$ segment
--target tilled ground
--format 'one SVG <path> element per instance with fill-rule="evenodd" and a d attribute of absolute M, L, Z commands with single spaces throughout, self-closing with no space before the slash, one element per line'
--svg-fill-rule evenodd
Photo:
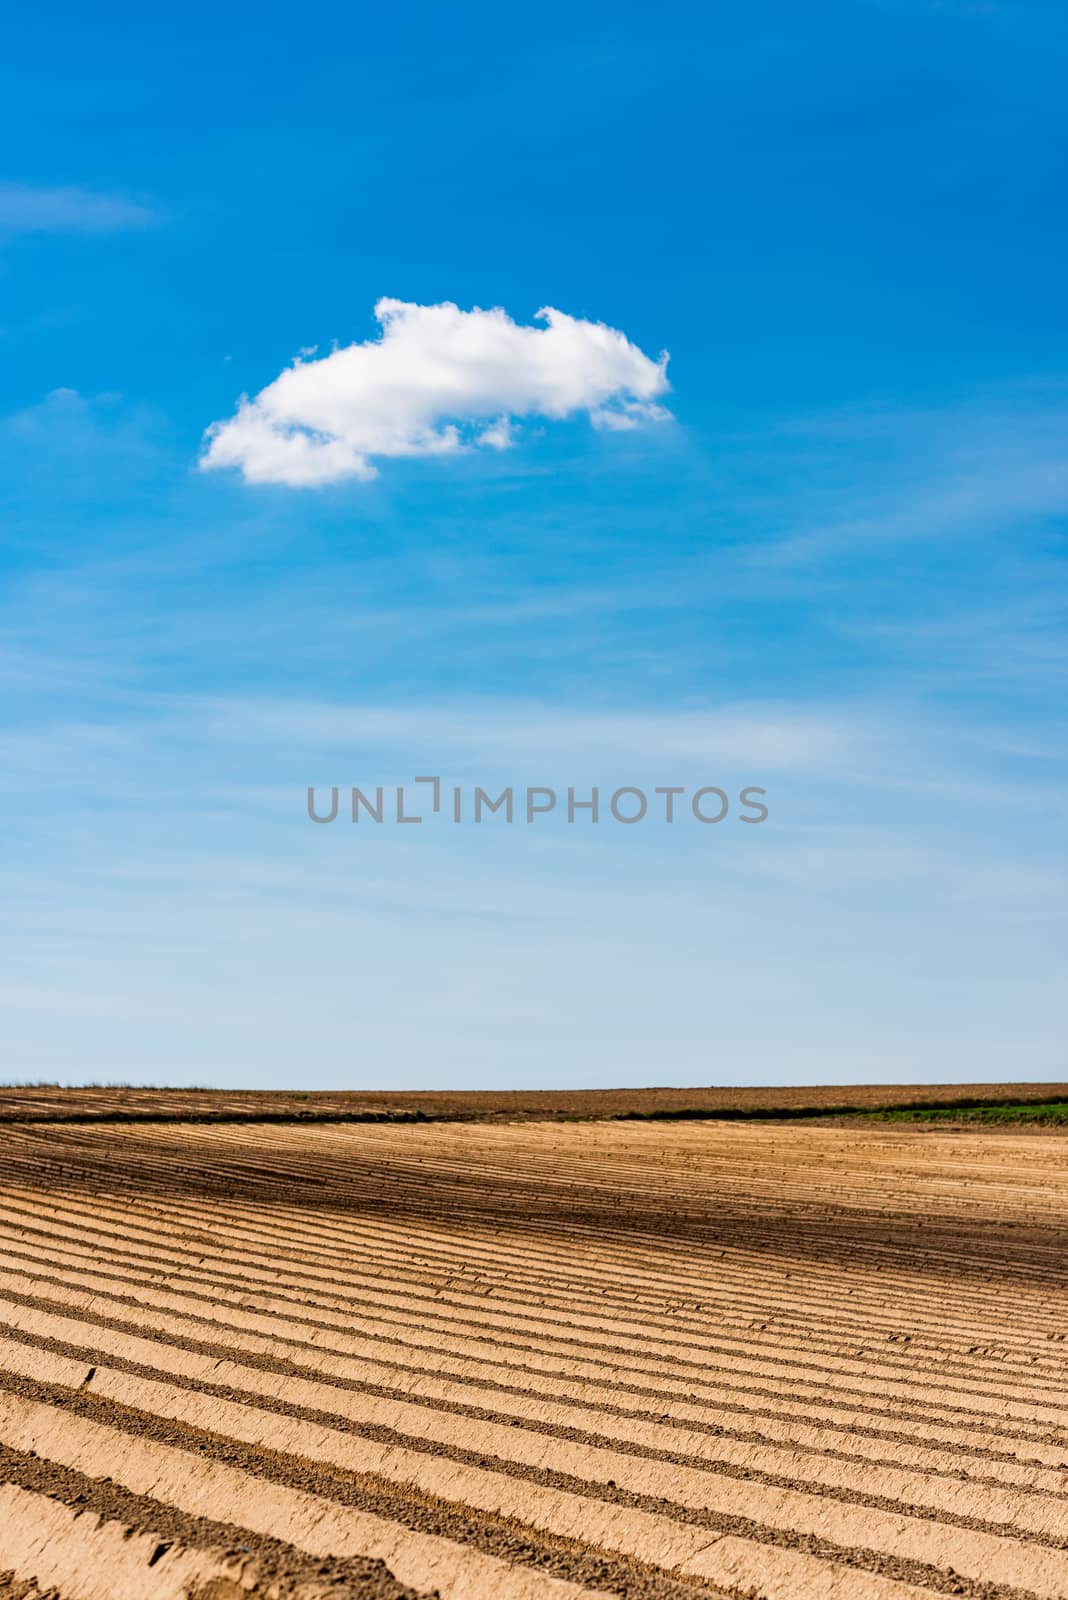
<path fill-rule="evenodd" d="M 1068 1597 L 1068 1138 L 859 1126 L 487 1122 L 423 1125 L 18 1125 L 0 1129 L 0 1600 L 323 1600 L 439 1594 L 445 1600 L 575 1600 L 595 1593 L 661 1600 L 727 1595 L 743 1600 L 908 1600 L 949 1595 L 992 1600 Z"/>
<path fill-rule="evenodd" d="M 822 1114 L 903 1107 L 1068 1100 L 1068 1083 L 1014 1083 L 931 1085 L 842 1085 L 786 1087 L 734 1087 L 484 1091 L 291 1091 L 141 1088 L 99 1086 L 57 1090 L 53 1085 L 0 1086 L 0 1123 L 24 1120 L 271 1120 L 316 1119 L 509 1121 L 664 1117 L 691 1114 L 733 1117 Z"/>

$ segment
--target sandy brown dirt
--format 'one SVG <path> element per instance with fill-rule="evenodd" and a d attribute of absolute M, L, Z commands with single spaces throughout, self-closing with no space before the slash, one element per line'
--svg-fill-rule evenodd
<path fill-rule="evenodd" d="M 35 1600 L 356 1596 L 573 1600 L 604 1593 L 640 1600 L 913 1600 L 945 1594 L 992 1600 L 1068 1597 L 1068 1138 L 1037 1132 L 1026 1143 L 998 1132 L 807 1124 L 500 1121 L 396 1125 L 15 1124 L 0 1130 L 0 1477 L 11 1504 L 0 1520 L 0 1598 Z M 99 1576 L 122 1559 L 112 1590 Z"/>
<path fill-rule="evenodd" d="M 0 1572 L 0 1600 L 62 1600 L 57 1590 L 43 1591 L 32 1581 L 19 1579 L 10 1571 Z"/>
<path fill-rule="evenodd" d="M 0 1087 L 0 1121 L 87 1119 L 186 1119 L 299 1118 L 428 1119 L 478 1121 L 555 1120 L 671 1116 L 689 1112 L 730 1116 L 832 1112 L 838 1110 L 1068 1099 L 1068 1084 L 1006 1082 L 991 1084 L 908 1085 L 843 1085 L 790 1088 L 663 1088 L 560 1091 L 410 1092 L 313 1092 L 96 1088 Z"/>

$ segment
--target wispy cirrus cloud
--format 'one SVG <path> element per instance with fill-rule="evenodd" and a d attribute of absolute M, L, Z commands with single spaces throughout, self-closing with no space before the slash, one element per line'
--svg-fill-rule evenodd
<path fill-rule="evenodd" d="M 102 234 L 150 227 L 159 223 L 158 213 L 149 206 L 123 197 L 76 186 L 53 187 L 14 183 L 0 183 L 0 239 L 33 234 Z"/>
<path fill-rule="evenodd" d="M 1022 528 L 1063 516 L 1068 507 L 1068 402 L 1063 379 L 1000 386 L 973 399 L 938 410 L 868 411 L 799 420 L 778 429 L 777 446 L 802 448 L 808 476 L 814 462 L 823 462 L 825 480 L 833 485 L 833 453 L 850 462 L 850 477 L 835 488 L 824 516 L 802 509 L 796 526 L 777 537 L 756 542 L 746 559 L 760 568 L 798 569 L 862 551 L 1005 533 L 1017 539 Z"/>
<path fill-rule="evenodd" d="M 455 454 L 475 448 L 501 450 L 510 447 L 516 420 L 536 416 L 557 420 L 585 413 L 595 426 L 618 431 L 669 418 L 659 399 L 668 389 L 666 353 L 654 361 L 618 330 L 546 307 L 536 315 L 543 327 L 517 324 L 502 308 L 462 310 L 452 303 L 423 306 L 383 297 L 375 306 L 381 337 L 339 349 L 317 360 L 300 359 L 252 399 L 243 397 L 233 418 L 209 427 L 202 468 L 239 468 L 247 482 L 306 487 L 377 476 L 376 458 Z"/>

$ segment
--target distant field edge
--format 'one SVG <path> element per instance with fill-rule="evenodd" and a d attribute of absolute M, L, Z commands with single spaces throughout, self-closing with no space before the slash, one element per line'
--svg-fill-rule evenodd
<path fill-rule="evenodd" d="M 671 1110 L 631 1111 L 616 1113 L 610 1120 L 688 1121 L 693 1120 L 764 1121 L 851 1119 L 903 1122 L 939 1120 L 961 1120 L 987 1122 L 1040 1121 L 1068 1124 L 1068 1100 L 1027 1099 L 983 1100 L 963 1099 L 958 1100 L 922 1101 L 894 1105 L 861 1107 L 846 1105 L 820 1107 L 748 1108 L 709 1110 L 698 1108 Z"/>
<path fill-rule="evenodd" d="M 1068 1126 L 1068 1084 L 1005 1083 L 990 1085 L 880 1085 L 746 1090 L 738 1088 L 545 1091 L 318 1092 L 197 1090 L 102 1087 L 65 1089 L 50 1085 L 0 1086 L 0 1124 L 206 1124 L 283 1125 L 541 1121 L 580 1122 L 774 1122 L 799 1121 L 959 1122 L 997 1126 L 1025 1123 Z"/>

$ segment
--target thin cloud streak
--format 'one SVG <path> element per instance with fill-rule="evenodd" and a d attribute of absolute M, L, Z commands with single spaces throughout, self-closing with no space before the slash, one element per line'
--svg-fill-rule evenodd
<path fill-rule="evenodd" d="M 149 206 L 123 197 L 74 186 L 42 187 L 23 184 L 0 184 L 0 239 L 35 234 L 107 234 L 154 227 L 160 220 L 159 213 Z"/>

